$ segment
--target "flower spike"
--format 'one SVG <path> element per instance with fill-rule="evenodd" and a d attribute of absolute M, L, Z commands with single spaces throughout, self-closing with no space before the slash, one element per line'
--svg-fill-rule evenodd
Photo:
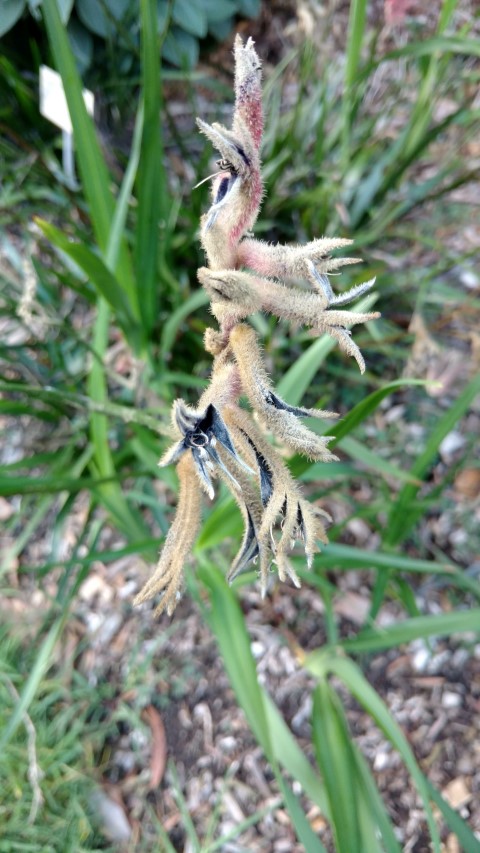
<path fill-rule="evenodd" d="M 229 581 L 251 566 L 257 567 L 262 595 L 266 595 L 272 576 L 269 568 L 274 565 L 281 581 L 289 578 L 296 587 L 301 583 L 288 557 L 297 540 L 302 544 L 309 569 L 320 542 L 327 543 L 324 522 L 330 520 L 326 512 L 306 500 L 271 439 L 283 447 L 325 462 L 338 458 L 328 448 L 331 437 L 318 435 L 304 424 L 302 418 L 335 418 L 335 413 L 289 404 L 278 395 L 268 377 L 259 340 L 253 328 L 243 321 L 258 310 L 332 336 L 346 354 L 355 358 L 362 372 L 366 369 L 363 357 L 351 334 L 351 327 L 378 318 L 378 312 L 351 312 L 342 308 L 372 290 L 374 279 L 358 284 L 343 293 L 335 294 L 329 277 L 358 259 L 331 255 L 351 244 L 351 239 L 324 237 L 299 246 L 270 245 L 249 235 L 260 211 L 263 192 L 260 155 L 263 127 L 261 91 L 261 64 L 251 37 L 244 43 L 238 35 L 235 41 L 235 103 L 231 128 L 197 119 L 199 129 L 218 153 L 217 172 L 204 179 L 212 182 L 210 209 L 201 218 L 200 238 L 208 263 L 198 271 L 198 278 L 209 297 L 219 328 L 205 330 L 204 347 L 214 357 L 209 384 L 194 409 L 179 398 L 172 407 L 172 425 L 177 441 L 164 453 L 159 465 L 176 464 L 179 480 L 178 510 L 166 538 L 156 571 L 135 599 L 136 605 L 160 594 L 156 612 L 173 612 L 183 585 L 183 566 L 192 549 L 199 529 L 202 491 L 214 498 L 214 481 L 219 478 L 229 489 L 244 519 L 244 536 L 228 575 Z M 251 413 L 240 405 L 240 399 L 249 404 Z"/>

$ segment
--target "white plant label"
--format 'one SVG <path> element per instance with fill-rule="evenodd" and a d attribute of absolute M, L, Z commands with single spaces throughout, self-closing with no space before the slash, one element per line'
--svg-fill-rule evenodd
<path fill-rule="evenodd" d="M 62 130 L 62 156 L 64 175 L 69 186 L 73 189 L 78 189 L 75 177 L 73 149 L 73 129 L 62 80 L 60 74 L 43 64 L 40 68 L 40 113 L 52 123 Z M 87 112 L 93 116 L 94 110 L 94 94 L 88 90 L 83 90 L 83 96 Z"/>
<path fill-rule="evenodd" d="M 58 73 L 47 66 L 43 65 L 40 68 L 40 112 L 44 117 L 67 133 L 72 133 L 72 125 L 61 77 Z M 93 115 L 94 109 L 94 94 L 88 90 L 83 90 L 83 96 L 87 111 L 91 115 Z"/>

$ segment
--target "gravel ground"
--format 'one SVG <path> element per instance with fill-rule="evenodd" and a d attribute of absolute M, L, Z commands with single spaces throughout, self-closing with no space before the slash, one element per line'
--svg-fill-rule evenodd
<path fill-rule="evenodd" d="M 92 574 L 84 586 L 77 611 L 76 640 L 82 632 L 88 649 L 77 664 L 89 680 L 115 679 L 119 693 L 109 711 L 114 714 L 116 701 L 136 704 L 138 697 L 127 693 L 132 670 L 145 669 L 145 684 L 155 685 L 145 700 L 147 733 L 127 728 L 111 746 L 111 755 L 103 775 L 105 790 L 123 804 L 133 835 L 148 832 L 145 803 L 154 809 L 178 850 L 188 850 L 175 791 L 179 784 L 200 838 L 205 835 L 213 808 L 219 807 L 219 820 L 215 837 L 225 834 L 258 810 L 267 809 L 266 815 L 222 850 L 300 851 L 278 799 L 273 777 L 236 703 L 213 641 L 198 612 L 188 597 L 182 602 L 173 623 L 165 617 L 154 623 L 150 612 L 132 612 L 126 602 L 124 582 L 125 567 L 110 566 Z M 367 679 L 386 702 L 406 736 L 423 771 L 480 836 L 480 641 L 467 635 L 449 643 L 444 641 L 416 642 L 363 661 Z M 299 591 L 279 586 L 265 605 L 253 589 L 243 595 L 259 678 L 275 701 L 307 754 L 311 756 L 311 678 L 301 669 L 289 640 L 292 636 L 307 648 L 319 646 L 323 640 L 322 603 L 307 589 Z M 402 761 L 367 714 L 339 687 L 353 735 L 372 769 L 405 851 L 426 851 L 430 849 L 420 800 Z M 335 604 L 344 636 L 356 628 L 368 602 L 364 592 L 369 579 L 353 573 L 341 578 Z M 426 599 L 419 594 L 418 603 L 423 613 L 437 613 L 444 605 L 441 591 L 430 591 Z M 329 850 L 333 849 L 326 823 L 314 807 L 308 816 Z M 385 625 L 397 619 L 400 613 L 393 604 L 383 608 L 381 619 Z M 446 831 L 442 835 L 447 851 L 459 850 Z M 167 755 L 173 764 L 159 783 L 159 766 L 164 768 Z M 129 566 L 128 594 L 138 574 Z"/>
<path fill-rule="evenodd" d="M 192 600 L 186 595 L 171 620 L 164 616 L 156 622 L 149 607 L 133 611 L 130 603 L 150 570 L 137 556 L 106 563 L 97 561 L 80 590 L 57 662 L 63 666 L 69 662 L 93 684 L 110 684 L 112 697 L 105 704 L 105 725 L 110 731 L 108 746 L 98 758 L 99 789 L 96 802 L 108 835 L 133 849 L 140 837 L 158 850 L 152 813 L 158 817 L 178 851 L 189 851 L 177 792 L 181 789 L 200 839 L 206 836 L 213 809 L 219 809 L 215 837 L 234 830 L 245 818 L 263 810 L 255 824 L 222 846 L 221 850 L 300 853 L 268 767 L 238 707 L 211 636 Z M 465 635 L 453 641 L 416 642 L 361 661 L 367 678 L 386 702 L 406 736 L 424 772 L 480 837 L 480 644 L 477 637 Z M 325 642 L 322 601 L 309 590 L 277 586 L 264 603 L 254 588 L 241 592 L 260 679 L 281 710 L 308 755 L 310 750 L 311 680 L 298 663 L 292 638 L 307 650 Z M 443 380 L 441 401 L 433 388 L 432 397 L 446 409 L 461 382 L 480 367 L 479 314 L 454 308 L 443 313 L 429 330 L 418 314 L 412 320 L 414 343 L 407 374 Z M 430 850 L 420 800 L 399 757 L 363 710 L 338 686 L 352 733 L 373 771 L 404 850 L 419 853 Z M 479 571 L 480 473 L 475 460 L 453 477 L 447 503 L 421 521 L 420 544 L 446 554 L 472 572 Z M 49 516 L 34 542 L 9 566 L 8 583 L 19 594 L 0 603 L 0 612 L 15 634 L 20 623 L 34 634 L 57 580 L 52 572 L 41 591 L 17 569 L 41 564 L 50 554 Z M 276 2 L 249 31 L 267 46 L 271 63 L 333 11 L 334 4 Z M 334 577 L 337 589 L 335 604 L 342 637 L 355 632 L 369 605 L 371 577 L 369 572 L 349 572 Z M 45 447 L 46 433 L 38 433 L 38 421 L 0 417 L 0 428 L 8 438 L 1 450 L 3 464 L 20 457 L 23 448 Z M 372 425 L 374 432 L 402 429 L 400 443 L 413 451 L 423 438 L 421 425 L 404 423 L 405 400 L 397 395 L 378 411 Z M 455 465 L 468 437 L 480 432 L 479 411 L 474 409 L 445 442 L 431 480 L 435 482 Z M 416 603 L 423 614 L 444 612 L 452 605 L 440 584 L 429 582 L 415 586 Z M 480 227 L 473 220 L 459 233 L 456 222 L 442 232 L 442 239 L 453 253 L 480 246 Z M 347 524 L 342 541 L 367 549 L 376 548 L 376 536 L 360 518 Z M 65 558 L 69 555 L 87 510 L 86 496 L 78 495 L 64 542 Z M 337 3 L 328 48 L 335 54 L 344 42 L 346 4 Z M 109 725 L 120 708 L 142 709 L 142 726 L 127 723 Z M 308 817 L 329 850 L 333 849 L 326 822 L 314 807 Z M 457 270 L 458 286 L 475 291 L 479 286 L 478 276 L 463 267 Z M 100 544 L 107 550 L 124 545 L 105 523 Z M 0 498 L 0 521 L 6 521 L 17 508 L 17 500 Z M 400 609 L 391 602 L 380 613 L 385 625 L 401 617 Z M 444 830 L 442 837 L 445 853 L 461 853 L 456 840 Z M 416 261 L 427 268 L 436 259 L 424 248 Z M 22 343 L 1 319 L 2 338 Z M 327 507 L 336 520 L 345 510 L 340 500 Z M 370 4 L 372 17 L 383 15 L 383 3 Z M 476 203 L 479 187 L 462 190 Z M 359 483 L 366 501 L 370 496 L 367 483 Z M 471 144 L 470 157 L 478 157 L 478 143 Z M 166 498 L 159 483 L 159 498 Z"/>
<path fill-rule="evenodd" d="M 177 792 L 181 790 L 199 838 L 206 837 L 213 810 L 219 809 L 214 838 L 223 836 L 256 812 L 265 810 L 255 823 L 220 848 L 226 851 L 301 851 L 292 834 L 285 810 L 280 805 L 276 783 L 237 705 L 211 635 L 193 601 L 186 594 L 172 620 L 165 616 L 156 621 L 149 607 L 132 610 L 130 602 L 149 570 L 139 558 L 122 558 L 109 564 L 95 563 L 74 606 L 62 646 L 56 650 L 57 664 L 68 672 L 74 666 L 92 687 L 110 685 L 102 725 L 109 734 L 97 764 L 99 787 L 94 799 L 107 835 L 118 842 L 155 844 L 156 834 L 152 813 L 160 820 L 178 851 L 189 851 Z M 420 641 L 362 660 L 365 675 L 389 707 L 407 738 L 421 767 L 446 798 L 480 835 L 480 638 L 466 634 L 451 641 Z M 296 590 L 279 584 L 263 603 L 255 587 L 242 590 L 242 606 L 246 613 L 259 679 L 275 701 L 306 754 L 313 760 L 310 729 L 312 680 L 300 666 L 294 649 L 297 642 L 306 650 L 321 646 L 325 639 L 322 600 L 310 589 Z M 351 732 L 373 772 L 405 852 L 430 850 L 421 802 L 401 759 L 373 722 L 340 685 L 336 686 L 346 709 Z M 336 577 L 335 607 L 342 637 L 352 635 L 364 617 L 369 602 L 370 572 L 346 572 Z M 17 598 L 1 607 L 3 620 L 37 629 L 35 614 L 43 613 L 48 591 L 29 590 L 23 582 Z M 428 583 L 416 589 L 416 600 L 422 614 L 444 612 L 449 603 L 441 587 Z M 306 805 L 310 821 L 329 851 L 333 849 L 327 825 L 316 807 Z M 402 617 L 399 607 L 391 602 L 382 609 L 379 623 L 387 625 Z M 118 536 L 105 526 L 102 536 L 104 548 L 121 547 Z M 444 851 L 460 851 L 454 838 L 443 830 Z M 43 547 L 37 542 L 36 558 L 41 560 Z M 77 508 L 81 516 L 82 495 Z"/>

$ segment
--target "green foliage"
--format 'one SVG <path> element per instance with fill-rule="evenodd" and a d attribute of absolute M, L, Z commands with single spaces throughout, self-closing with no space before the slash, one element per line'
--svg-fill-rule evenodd
<path fill-rule="evenodd" d="M 256 739 L 261 745 L 271 765 L 299 840 L 313 853 L 321 853 L 325 849 L 312 831 L 297 798 L 281 774 L 279 764 L 283 765 L 287 771 L 291 771 L 291 764 L 295 767 L 296 779 L 314 794 L 315 802 L 325 804 L 320 783 L 298 756 L 290 733 L 276 713 L 267 710 L 267 698 L 258 681 L 255 664 L 250 647 L 250 641 L 241 611 L 232 591 L 228 589 L 218 572 L 206 565 L 199 574 L 210 593 L 211 611 L 206 615 L 219 643 L 230 680 Z"/>
<path fill-rule="evenodd" d="M 444 4 L 435 37 L 375 56 L 375 40 L 370 42 L 365 32 L 365 0 L 355 0 L 351 6 L 347 56 L 343 80 L 343 98 L 338 102 L 339 81 L 326 67 L 320 83 L 310 84 L 315 77 L 316 52 L 313 45 L 304 52 L 301 69 L 304 89 L 292 111 L 280 115 L 278 93 L 271 89 L 271 99 L 266 108 L 271 130 L 266 134 L 269 184 L 279 184 L 271 202 L 267 193 L 267 209 L 272 219 L 297 213 L 307 231 L 337 233 L 342 221 L 357 234 L 357 245 L 365 246 L 377 241 L 413 209 L 417 211 L 432 198 L 438 199 L 459 182 L 469 181 L 470 175 L 455 151 L 451 152 L 451 159 L 426 180 L 414 180 L 414 170 L 425 154 L 451 127 L 468 125 L 470 134 L 478 127 L 480 114 L 473 104 L 466 68 L 459 64 L 460 74 L 455 83 L 461 90 L 461 105 L 442 119 L 435 119 L 435 108 L 456 73 L 451 66 L 451 55 L 476 56 L 478 45 L 468 35 L 468 23 L 459 35 L 444 36 L 456 7 L 456 2 Z M 408 116 L 393 142 L 382 129 L 392 122 L 400 101 L 405 101 L 406 90 L 401 87 L 376 116 L 367 116 L 364 111 L 373 77 L 402 59 L 410 62 L 407 74 L 414 78 L 414 104 L 407 102 Z M 288 170 L 284 169 L 286 151 L 293 155 Z M 335 214 L 331 209 L 331 198 L 341 201 Z M 370 52 L 361 64 L 361 50 Z"/>
<path fill-rule="evenodd" d="M 102 842 L 89 801 L 92 788 L 90 772 L 84 751 L 84 739 L 87 731 L 93 744 L 99 733 L 88 722 L 88 708 L 85 691 L 78 688 L 67 692 L 60 677 L 42 678 L 40 696 L 27 715 L 19 717 L 19 725 L 6 748 L 2 748 L 2 759 L 0 763 L 0 810 L 2 829 L 0 843 L 0 850 L 41 850 L 47 853 L 54 853 L 101 849 Z M 0 725 L 3 732 L 12 718 L 13 709 L 17 706 L 17 685 L 24 679 L 29 665 L 36 667 L 34 647 L 27 654 L 18 639 L 7 638 L 3 630 L 0 647 Z"/>
<path fill-rule="evenodd" d="M 67 25 L 73 52 L 80 71 L 85 74 L 98 54 L 97 46 L 101 45 L 109 52 L 115 54 L 118 69 L 131 73 L 139 58 L 139 25 L 141 0 L 132 3 L 128 0 L 56 0 L 62 24 Z M 192 70 L 198 62 L 200 41 L 210 36 L 220 40 L 228 36 L 234 26 L 236 15 L 254 19 L 260 12 L 260 0 L 172 0 L 158 0 L 153 11 L 151 38 L 158 32 L 166 35 L 162 49 L 162 58 L 175 67 Z M 27 11 L 37 18 L 44 0 L 0 0 L 0 38 L 9 32 Z"/>
<path fill-rule="evenodd" d="M 8 573 L 48 523 L 51 527 L 51 553 L 33 565 L 26 559 L 20 571 L 42 588 L 59 587 L 28 654 L 17 648 L 1 662 L 2 831 L 33 849 L 52 849 L 49 821 L 28 825 L 32 791 L 24 785 L 28 766 L 25 714 L 29 715 L 37 732 L 38 757 L 55 810 L 57 837 L 67 839 L 61 850 L 106 849 L 89 811 L 88 792 L 96 769 L 82 754 L 82 745 L 96 743 L 100 728 L 88 722 L 88 702 L 71 687 L 62 698 L 53 654 L 63 639 L 77 591 L 94 563 L 140 554 L 153 561 L 167 529 L 169 512 L 155 487 L 176 488 L 172 471 L 156 468 L 166 442 L 169 403 L 181 394 L 194 402 L 210 367 L 201 354 L 206 299 L 194 281 L 199 258 L 195 235 L 206 189 L 190 190 L 206 173 L 207 159 L 183 130 L 175 137 L 190 172 L 175 183 L 170 178 L 158 116 L 169 119 L 159 68 L 157 31 L 166 32 L 166 15 L 153 26 L 161 5 L 142 1 L 140 47 L 128 4 L 94 6 L 76 2 L 90 28 L 71 18 L 67 33 L 61 22 L 71 6 L 44 0 L 42 12 L 56 65 L 63 77 L 74 126 L 81 190 L 74 194 L 61 183 L 54 142 L 43 143 L 39 153 L 35 90 L 6 57 L 0 58 L 0 77 L 8 96 L 0 116 L 10 133 L 0 140 L 2 193 L 0 221 L 25 236 L 27 255 L 33 238 L 27 234 L 33 212 L 46 239 L 30 264 L 36 287 L 32 321 L 44 322 L 44 332 L 33 335 L 30 320 L 16 316 L 25 295 L 25 273 L 16 240 L 2 233 L 2 320 L 15 320 L 24 337 L 3 339 L 0 414 L 39 425 L 46 445 L 22 447 L 24 455 L 5 464 L 0 477 L 0 495 L 17 499 L 14 516 L 3 524 L 8 543 L 0 563 L 8 596 L 16 596 Z M 381 255 L 392 244 L 406 267 L 394 276 L 381 275 L 377 306 L 385 318 L 362 333 L 370 370 L 363 383 L 333 354 L 330 338 L 293 335 L 259 317 L 269 356 L 279 348 L 273 371 L 284 374 L 278 391 L 293 404 L 305 395 L 350 412 L 332 428 L 342 462 L 312 466 L 294 457 L 290 466 L 315 496 L 343 495 L 347 518 L 363 517 L 380 540 L 374 553 L 341 542 L 342 524 L 337 525 L 310 575 L 296 566 L 303 583 L 323 598 L 328 646 L 296 657 L 313 677 L 312 765 L 279 710 L 258 680 L 250 647 L 249 618 L 240 609 L 236 591 L 254 580 L 254 573 L 240 577 L 230 590 L 213 564 L 223 565 L 225 540 L 241 532 L 237 507 L 224 495 L 209 514 L 197 542 L 196 555 L 203 566 L 190 586 L 217 640 L 229 679 L 254 735 L 273 769 L 275 788 L 305 849 L 323 850 L 307 819 L 307 800 L 316 805 L 329 822 L 338 850 L 399 851 L 392 822 L 347 724 L 345 690 L 358 701 L 400 755 L 420 793 L 434 849 L 440 848 L 432 804 L 467 853 L 476 853 L 479 845 L 468 826 L 427 780 L 385 704 L 361 674 L 361 658 L 420 639 L 479 631 L 480 583 L 450 556 L 425 549 L 418 534 L 422 518 L 434 506 L 447 506 L 451 471 L 430 482 L 442 438 L 462 421 L 480 387 L 474 378 L 447 411 L 429 399 L 422 448 L 415 459 L 383 435 L 371 440 L 367 430 L 389 394 L 408 402 L 413 420 L 427 399 L 422 384 L 398 380 L 408 350 L 404 326 L 420 292 L 422 305 L 429 311 L 451 296 L 442 276 L 458 261 L 428 233 L 440 261 L 429 269 L 418 269 L 409 255 L 419 236 L 421 215 L 435 199 L 447 204 L 449 189 L 469 183 L 470 174 L 454 144 L 434 176 L 423 177 L 422 167 L 434 144 L 458 129 L 466 140 L 478 134 L 479 114 L 470 101 L 479 74 L 464 58 L 478 57 L 478 45 L 465 28 L 450 34 L 454 2 L 445 3 L 436 34 L 379 56 L 365 26 L 366 3 L 352 3 L 346 65 L 340 74 L 345 95 L 340 100 L 337 72 L 314 75 L 314 48 L 288 58 L 269 83 L 265 106 L 269 124 L 264 155 L 269 186 L 265 214 L 276 239 L 294 240 L 342 231 L 370 252 L 362 278 L 385 271 Z M 72 48 L 88 51 L 92 37 L 119 41 L 124 50 L 141 56 L 141 97 L 131 147 L 119 181 L 113 174 L 84 106 Z M 259 4 L 225 1 L 173 5 L 162 57 L 180 65 L 194 61 L 200 38 L 230 28 L 234 14 L 254 14 Z M 345 638 L 335 610 L 330 572 L 374 571 L 371 611 L 357 632 Z M 382 115 L 369 115 L 364 102 L 375 73 L 401 60 L 416 96 L 409 104 L 392 80 Z M 452 607 L 448 612 L 431 615 L 412 612 L 412 591 L 428 577 L 442 583 Z M 87 494 L 89 505 L 72 553 L 65 561 L 60 545 L 78 493 Z M 298 61 L 302 90 L 293 107 L 284 109 L 280 77 L 288 62 Z M 141 365 L 134 387 L 108 355 L 113 342 L 120 343 L 131 360 Z M 5 33 L 27 6 L 23 0 L 2 0 L 0 17 Z M 395 625 L 379 626 L 376 613 L 393 596 L 404 614 Z M 394 120 L 400 98 L 404 117 L 394 140 L 382 133 L 381 123 Z M 458 108 L 440 120 L 433 109 L 441 96 L 452 94 Z M 365 507 L 348 489 L 360 477 L 374 495 Z M 123 538 L 118 547 L 104 547 L 105 515 Z M 177 801 L 194 844 L 195 833 L 178 784 Z M 202 841 L 195 837 L 198 849 L 219 850 L 222 839 Z M 16 142 L 27 124 L 31 134 L 23 149 Z M 12 119 L 12 103 L 18 104 L 21 124 Z M 359 280 L 351 270 L 344 286 Z M 458 466 L 467 465 L 468 447 Z M 306 799 L 296 797 L 296 781 Z"/>
<path fill-rule="evenodd" d="M 318 681 L 313 697 L 312 727 L 317 763 L 324 785 L 315 780 L 312 770 L 298 758 L 298 748 L 285 723 L 279 723 L 278 712 L 258 685 L 245 619 L 233 594 L 218 571 L 206 565 L 200 572 L 200 578 L 208 590 L 210 607 L 205 614 L 217 639 L 236 696 L 246 714 L 253 732 L 274 767 L 276 760 L 298 781 L 311 799 L 318 804 L 331 823 L 338 851 L 399 851 L 392 824 L 384 809 L 368 770 L 351 737 L 340 698 L 328 680 L 330 675 L 336 676 L 365 709 L 402 757 L 421 795 L 431 836 L 433 850 L 440 852 L 440 838 L 430 801 L 436 802 L 452 832 L 461 832 L 463 848 L 473 853 L 478 849 L 478 842 L 465 823 L 460 824 L 458 817 L 429 783 L 416 762 L 408 742 L 378 694 L 368 683 L 358 666 L 337 647 L 317 650 L 298 659 Z M 400 626 L 392 627 L 396 645 L 416 637 L 478 628 L 479 612 L 473 610 L 467 613 L 426 618 L 416 631 L 402 631 Z M 377 644 L 345 643 L 341 648 L 358 651 L 382 648 L 382 633 Z M 300 840 L 302 826 L 296 823 L 296 813 L 291 811 L 292 820 Z M 269 726 L 265 729 L 265 707 Z"/>

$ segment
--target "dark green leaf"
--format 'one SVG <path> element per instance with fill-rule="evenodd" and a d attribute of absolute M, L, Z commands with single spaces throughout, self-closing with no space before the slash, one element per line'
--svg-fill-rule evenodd
<path fill-rule="evenodd" d="M 127 299 L 118 281 L 105 265 L 101 258 L 89 249 L 85 244 L 72 242 L 58 229 L 50 223 L 37 219 L 37 223 L 45 235 L 54 245 L 69 256 L 85 273 L 99 292 L 116 312 L 121 325 L 133 325 L 134 319 Z"/>
<path fill-rule="evenodd" d="M 118 27 L 117 22 L 121 20 L 127 11 L 129 6 L 129 0 L 114 0 L 114 2 L 107 3 L 102 0 L 76 0 L 75 9 L 81 21 L 87 29 L 104 39 L 111 39 L 115 37 L 118 31 Z"/>
<path fill-rule="evenodd" d="M 255 18 L 259 14 L 260 10 L 260 0 L 238 0 L 238 11 L 240 14 L 250 18 Z"/>
<path fill-rule="evenodd" d="M 190 69 L 194 68 L 198 61 L 199 51 L 198 41 L 189 33 L 185 32 L 178 27 L 173 27 L 166 37 L 162 49 L 162 57 L 175 66 L 181 68 L 186 68 Z"/>
<path fill-rule="evenodd" d="M 209 24 L 215 24 L 230 19 L 235 15 L 236 9 L 236 2 L 233 0 L 203 0 L 203 8 L 207 16 Z"/>
<path fill-rule="evenodd" d="M 0 37 L 2 36 L 10 30 L 20 18 L 26 6 L 26 0 L 0 0 Z"/>
<path fill-rule="evenodd" d="M 157 322 L 159 307 L 159 289 L 158 266 L 159 244 L 159 223 L 161 218 L 165 222 L 168 215 L 168 189 L 163 166 L 163 141 L 160 129 L 160 60 L 156 21 L 156 9 L 155 0 L 141 0 L 142 44 L 142 87 L 143 125 L 140 157 L 137 177 L 138 207 L 135 237 L 134 260 L 136 277 L 141 295 L 139 301 L 143 328 L 150 334 Z"/>
<path fill-rule="evenodd" d="M 93 38 L 89 31 L 78 21 L 74 19 L 69 21 L 68 26 L 68 34 L 73 52 L 78 66 L 79 72 L 82 76 L 90 66 L 93 58 Z"/>
<path fill-rule="evenodd" d="M 172 16 L 174 22 L 185 31 L 198 38 L 203 38 L 206 36 L 208 27 L 207 20 L 207 15 L 201 0 L 198 3 L 193 0 L 175 0 L 173 7 Z"/>

